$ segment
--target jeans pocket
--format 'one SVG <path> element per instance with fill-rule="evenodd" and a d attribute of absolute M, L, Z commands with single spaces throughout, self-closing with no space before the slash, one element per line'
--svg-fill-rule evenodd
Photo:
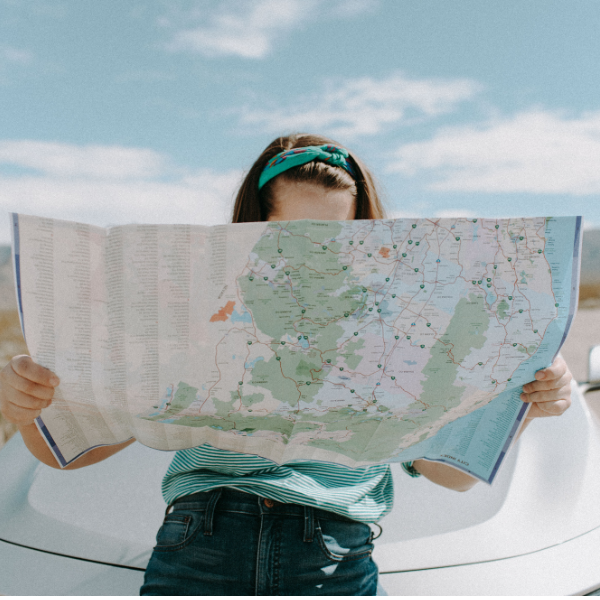
<path fill-rule="evenodd" d="M 184 547 L 192 538 L 201 522 L 204 513 L 192 512 L 172 512 L 166 516 L 161 527 L 158 532 L 156 538 L 157 543 L 155 547 L 156 551 L 175 550 Z"/>
<path fill-rule="evenodd" d="M 372 537 L 370 527 L 364 523 L 326 519 L 317 519 L 316 523 L 315 536 L 324 554 L 332 561 L 341 562 L 364 558 L 372 554 L 374 546 L 371 542 Z"/>

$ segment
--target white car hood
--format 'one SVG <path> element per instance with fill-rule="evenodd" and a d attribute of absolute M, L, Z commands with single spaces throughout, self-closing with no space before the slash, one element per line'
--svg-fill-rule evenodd
<path fill-rule="evenodd" d="M 493 486 L 479 484 L 469 492 L 457 493 L 435 486 L 423 478 L 411 479 L 394 465 L 395 505 L 392 513 L 382 520 L 383 534 L 376 544 L 375 558 L 382 573 L 398 572 L 491 561 L 534 552 L 569 540 L 600 527 L 600 478 L 597 467 L 600 463 L 600 432 L 598 420 L 574 387 L 573 406 L 562 418 L 537 419 L 509 455 Z M 42 465 L 31 456 L 17 434 L 0 453 L 0 540 L 68 556 L 137 568 L 145 568 L 166 508 L 160 493 L 160 482 L 173 455 L 135 444 L 102 463 L 78 470 L 61 472 Z"/>
<path fill-rule="evenodd" d="M 468 492 L 458 493 L 440 488 L 425 479 L 395 478 L 396 489 L 394 510 L 381 522 L 384 532 L 376 548 L 375 557 L 382 573 L 418 570 L 492 561 L 531 553 L 563 543 L 600 527 L 600 471 L 600 422 L 594 406 L 583 398 L 574 383 L 571 408 L 560 418 L 535 419 L 510 453 L 493 485 L 479 484 Z"/>
<path fill-rule="evenodd" d="M 59 471 L 43 465 L 28 452 L 20 436 L 16 435 L 0 453 L 0 480 L 4 483 L 0 493 L 0 539 L 42 550 L 102 562 L 145 568 L 166 508 L 160 492 L 160 483 L 173 455 L 135 444 L 101 463 L 73 471 Z"/>

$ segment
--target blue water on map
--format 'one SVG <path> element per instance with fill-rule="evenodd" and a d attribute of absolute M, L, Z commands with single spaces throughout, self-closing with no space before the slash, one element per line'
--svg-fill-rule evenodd
<path fill-rule="evenodd" d="M 155 412 L 148 415 L 151 417 L 156 416 L 166 409 L 166 405 L 171 399 L 173 392 L 173 388 L 169 385 L 166 389 L 165 395 L 161 399 L 158 404 L 158 407 Z"/>
<path fill-rule="evenodd" d="M 239 322 L 246 323 L 251 323 L 252 319 L 250 313 L 244 310 L 239 314 L 235 309 L 230 317 L 230 321 L 233 323 Z"/>
<path fill-rule="evenodd" d="M 260 356 L 262 357 L 258 357 L 252 361 L 248 362 L 245 363 L 245 367 L 246 369 L 250 369 L 254 368 L 255 364 L 259 361 L 265 360 L 264 359 L 264 357 Z"/>

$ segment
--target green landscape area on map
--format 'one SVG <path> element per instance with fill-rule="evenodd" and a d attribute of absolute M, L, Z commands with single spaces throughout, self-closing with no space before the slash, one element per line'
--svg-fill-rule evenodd
<path fill-rule="evenodd" d="M 325 385 L 335 393 L 331 375 L 339 363 L 354 372 L 364 359 L 357 351 L 363 347 L 364 339 L 348 337 L 348 329 L 339 324 L 346 318 L 367 325 L 377 318 L 367 310 L 369 292 L 354 270 L 349 255 L 342 253 L 342 245 L 337 239 L 342 232 L 342 225 L 336 222 L 305 224 L 288 223 L 283 231 L 279 224 L 272 224 L 253 249 L 254 261 L 237 281 L 243 302 L 261 335 L 270 337 L 272 341 L 269 355 L 253 364 L 250 382 L 254 389 L 263 388 L 281 403 L 280 408 L 268 415 L 251 415 L 252 407 L 265 399 L 262 393 L 243 394 L 242 387 L 229 392 L 228 399 L 211 397 L 217 414 L 209 415 L 182 415 L 198 397 L 198 389 L 180 381 L 168 408 L 146 419 L 196 427 L 204 427 L 250 435 L 260 431 L 272 431 L 282 443 L 290 443 L 297 434 L 315 431 L 315 437 L 303 436 L 305 444 L 342 454 L 354 460 L 379 461 L 392 457 L 398 450 L 400 441 L 404 436 L 440 420 L 444 413 L 459 405 L 464 387 L 457 385 L 459 366 L 473 349 L 481 349 L 485 342 L 490 319 L 482 295 L 473 294 L 459 300 L 446 331 L 431 347 L 428 361 L 422 372 L 422 392 L 418 401 L 405 406 L 406 418 L 393 414 L 388 406 L 368 400 L 361 403 L 350 397 L 346 406 L 330 405 L 316 397 Z M 264 277 L 265 267 L 274 274 Z M 499 313 L 508 309 L 500 302 Z M 347 390 L 340 385 L 341 392 L 347 395 Z"/>

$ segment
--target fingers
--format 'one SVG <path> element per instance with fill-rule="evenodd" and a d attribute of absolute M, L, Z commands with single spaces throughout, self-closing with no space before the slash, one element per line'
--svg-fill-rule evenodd
<path fill-rule="evenodd" d="M 11 363 L 0 373 L 0 378 L 5 386 L 7 385 L 16 390 L 26 395 L 44 402 L 51 400 L 54 394 L 54 387 L 50 387 L 36 383 L 17 374 L 13 368 Z M 39 408 L 45 407 L 45 404 Z"/>
<path fill-rule="evenodd" d="M 570 398 L 571 394 L 571 385 L 570 387 L 571 378 L 565 378 L 563 381 L 562 377 L 558 382 L 555 382 L 555 387 L 548 389 L 522 393 L 520 397 L 525 402 L 550 402 Z M 528 384 L 522 388 L 532 390 L 533 388 L 532 384 Z"/>
<path fill-rule="evenodd" d="M 570 400 L 571 390 L 570 386 L 566 386 L 555 390 L 536 392 L 529 394 L 521 394 L 521 400 L 530 403 L 549 403 L 556 402 L 560 400 Z"/>
<path fill-rule="evenodd" d="M 7 421 L 17 425 L 26 425 L 33 422 L 41 413 L 41 409 L 35 409 L 25 408 L 14 403 L 6 402 L 0 400 L 0 408 L 3 416 Z"/>
<path fill-rule="evenodd" d="M 9 364 L 10 364 L 16 374 L 24 378 L 39 384 L 50 387 L 56 387 L 59 383 L 58 377 L 51 371 L 34 362 L 29 356 L 23 355 L 12 358 Z"/>
<path fill-rule="evenodd" d="M 568 366 L 562 357 L 558 356 L 555 360 L 551 366 L 537 372 L 534 378 L 539 381 L 545 380 L 558 379 L 568 372 L 569 372 Z"/>
<path fill-rule="evenodd" d="M 536 373 L 536 380 L 523 386 L 523 392 L 520 397 L 522 401 L 533 404 L 526 418 L 530 419 L 538 417 L 557 416 L 562 414 L 571 406 L 571 387 L 572 375 L 565 361 L 559 356 L 551 366 Z"/>
<path fill-rule="evenodd" d="M 565 372 L 558 380 L 553 379 L 531 382 L 523 386 L 523 392 L 530 394 L 530 393 L 555 389 L 562 388 L 570 385 L 572 378 L 570 371 Z"/>
<path fill-rule="evenodd" d="M 571 405 L 571 389 L 570 385 L 566 385 L 560 388 L 526 394 L 521 394 L 521 398 L 524 402 L 531 403 L 532 406 L 527 416 L 528 419 L 539 417 L 558 416 L 563 414 Z"/>
<path fill-rule="evenodd" d="M 7 420 L 18 425 L 25 425 L 34 421 L 40 414 L 42 409 L 50 405 L 54 394 L 54 386 L 58 384 L 58 379 L 52 372 L 37 364 L 28 356 L 19 356 L 12 359 L 0 372 L 0 411 Z"/>
<path fill-rule="evenodd" d="M 29 409 L 40 410 L 50 405 L 52 398 L 45 399 L 41 399 L 15 389 L 10 391 L 10 398 L 9 402 L 23 408 Z"/>
<path fill-rule="evenodd" d="M 527 420 L 542 417 L 560 416 L 569 408 L 571 401 L 564 399 L 556 402 L 540 404 L 533 403 L 527 415 Z"/>
<path fill-rule="evenodd" d="M 563 414 L 571 405 L 571 387 L 572 375 L 565 361 L 559 356 L 551 366 L 536 373 L 536 380 L 523 386 L 522 400 L 532 405 L 526 418 L 531 419 L 539 417 L 558 416 Z"/>

